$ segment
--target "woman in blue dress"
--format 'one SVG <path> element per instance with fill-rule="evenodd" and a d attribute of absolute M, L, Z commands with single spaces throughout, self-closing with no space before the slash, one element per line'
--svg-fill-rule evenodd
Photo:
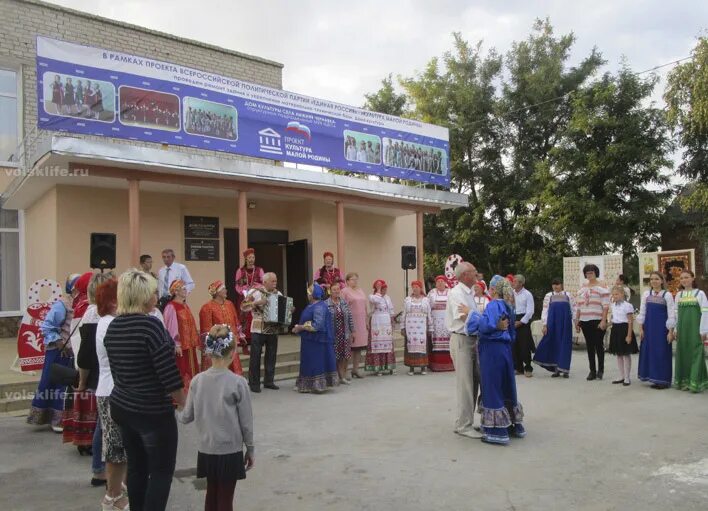
<path fill-rule="evenodd" d="M 323 300 L 325 296 L 325 291 L 319 284 L 315 283 L 308 290 L 308 295 L 311 303 L 302 311 L 299 324 L 294 325 L 293 333 L 301 335 L 300 371 L 296 383 L 296 390 L 302 393 L 320 393 L 339 383 L 334 348 L 334 336 L 332 316 L 327 305 Z"/>
<path fill-rule="evenodd" d="M 522 438 L 527 434 L 522 424 L 523 418 L 523 406 L 518 402 L 511 345 L 515 338 L 513 296 L 513 292 L 510 282 L 500 275 L 496 275 L 490 280 L 491 301 L 481 315 L 473 309 L 469 314 L 466 327 L 469 335 L 477 333 L 479 340 L 479 359 L 481 371 L 481 401 L 479 408 L 483 433 L 482 441 L 493 444 L 508 445 L 511 436 Z"/>
<path fill-rule="evenodd" d="M 665 389 L 671 386 L 672 378 L 672 346 L 673 330 L 676 324 L 674 299 L 671 293 L 664 289 L 665 282 L 663 274 L 653 271 L 650 275 L 650 283 L 651 289 L 644 293 L 641 300 L 640 311 L 636 321 L 640 324 L 640 335 L 641 343 L 638 370 L 638 378 L 643 381 L 652 383 L 651 387 L 655 389 Z"/>
<path fill-rule="evenodd" d="M 561 278 L 555 278 L 552 282 L 552 292 L 547 293 L 544 299 L 542 316 L 543 336 L 537 348 L 533 359 L 534 363 L 552 372 L 552 378 L 561 376 L 568 378 L 570 369 L 572 349 L 573 323 L 575 315 L 575 304 L 571 295 L 563 290 L 563 284 Z"/>

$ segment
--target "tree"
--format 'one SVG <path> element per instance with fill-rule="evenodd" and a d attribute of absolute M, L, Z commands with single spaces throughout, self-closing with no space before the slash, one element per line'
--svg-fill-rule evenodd
<path fill-rule="evenodd" d="M 668 119 L 683 150 L 683 160 L 678 169 L 680 174 L 692 181 L 691 193 L 682 198 L 682 206 L 686 212 L 695 214 L 704 219 L 703 224 L 698 226 L 700 232 L 708 230 L 707 218 L 708 214 L 708 38 L 700 37 L 692 52 L 692 59 L 679 65 L 669 73 L 667 86 L 664 96 L 667 106 Z"/>
<path fill-rule="evenodd" d="M 540 217 L 545 236 L 552 236 L 570 245 L 580 254 L 599 254 L 618 251 L 634 255 L 638 250 L 655 249 L 659 243 L 659 225 L 669 199 L 668 178 L 663 171 L 671 166 L 667 156 L 673 148 L 664 112 L 652 104 L 646 106 L 657 82 L 656 76 L 641 80 L 624 65 L 616 75 L 606 74 L 600 79 L 581 88 L 573 95 L 571 116 L 568 125 L 552 150 L 545 170 L 552 179 L 547 181 L 543 196 L 546 205 Z"/>
<path fill-rule="evenodd" d="M 369 110 L 400 117 L 404 115 L 407 99 L 406 95 L 397 93 L 394 88 L 392 75 L 390 74 L 381 81 L 381 88 L 374 93 L 369 94 L 365 94 L 365 102 L 363 108 Z"/>

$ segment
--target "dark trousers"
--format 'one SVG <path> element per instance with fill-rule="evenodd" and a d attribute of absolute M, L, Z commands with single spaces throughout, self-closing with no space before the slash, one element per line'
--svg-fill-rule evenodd
<path fill-rule="evenodd" d="M 207 487 L 205 501 L 205 511 L 233 511 L 233 500 L 236 484 L 236 480 L 230 481 L 225 481 L 211 480 L 207 479 Z"/>
<path fill-rule="evenodd" d="M 173 412 L 152 415 L 124 410 L 111 402 L 111 415 L 120 429 L 128 460 L 127 473 L 127 483 L 130 509 L 134 511 L 165 511 L 167 504 L 175 468 L 178 436 L 175 416 Z"/>
<path fill-rule="evenodd" d="M 522 324 L 520 327 L 516 328 L 516 339 L 512 346 L 512 351 L 515 370 L 518 372 L 533 372 L 533 367 L 531 363 L 532 355 L 531 357 L 533 341 L 530 325 L 528 324 Z"/>
<path fill-rule="evenodd" d="M 586 348 L 588 356 L 590 372 L 595 375 L 598 371 L 604 373 L 604 341 L 605 331 L 598 328 L 601 320 L 591 320 L 587 321 L 580 321 L 579 323 L 586 342 Z M 595 360 L 595 354 L 597 354 L 597 367 Z"/>
<path fill-rule="evenodd" d="M 277 334 L 268 334 L 252 333 L 251 344 L 251 349 L 249 367 L 249 385 L 259 387 L 260 385 L 260 375 L 261 353 L 265 345 L 264 367 L 265 371 L 264 384 L 273 384 L 274 382 L 278 338 Z"/>

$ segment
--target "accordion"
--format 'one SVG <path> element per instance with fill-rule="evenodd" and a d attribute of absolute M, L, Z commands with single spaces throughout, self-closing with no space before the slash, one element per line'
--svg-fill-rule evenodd
<path fill-rule="evenodd" d="M 291 297 L 287 297 L 274 293 L 267 296 L 267 302 L 263 307 L 263 321 L 266 323 L 276 323 L 282 325 L 290 325 L 292 320 L 293 300 Z"/>

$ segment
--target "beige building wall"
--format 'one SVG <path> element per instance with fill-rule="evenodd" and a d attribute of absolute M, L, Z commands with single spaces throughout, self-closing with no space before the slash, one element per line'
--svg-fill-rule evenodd
<path fill-rule="evenodd" d="M 63 285 L 67 272 L 61 273 L 57 265 L 59 250 L 66 250 L 67 246 L 63 239 L 59 242 L 57 188 L 47 192 L 29 208 L 25 210 L 25 263 L 26 283 L 28 287 L 37 280 L 44 278 L 51 278 Z M 19 290 L 24 294 L 28 290 Z"/>
<path fill-rule="evenodd" d="M 29 284 L 39 278 L 49 277 L 62 281 L 68 273 L 88 271 L 90 232 L 111 232 L 117 234 L 117 270 L 122 271 L 129 267 L 128 224 L 128 190 L 62 185 L 49 191 L 26 211 L 27 280 Z M 178 262 L 186 263 L 195 282 L 197 297 L 206 297 L 206 286 L 215 279 L 224 279 L 224 248 L 223 229 L 238 227 L 236 194 L 233 198 L 146 192 L 140 194 L 141 234 L 141 252 L 153 255 L 155 272 L 162 265 L 160 255 L 164 248 L 174 248 Z M 374 279 L 383 278 L 389 283 L 391 296 L 398 311 L 402 307 L 404 280 L 398 255 L 402 244 L 415 244 L 415 216 L 392 217 L 353 209 L 345 209 L 346 254 L 347 270 L 360 273 L 362 287 L 368 292 Z M 265 199 L 256 201 L 256 208 L 248 210 L 248 224 L 250 229 L 276 229 L 289 231 L 289 240 L 308 239 L 311 245 L 313 270 L 322 265 L 322 254 L 326 249 L 336 253 L 336 209 L 334 204 L 301 200 L 278 201 Z M 185 261 L 183 219 L 185 215 L 218 216 L 220 227 L 220 260 L 215 262 Z M 410 272 L 411 281 L 415 278 L 414 272 Z"/>

